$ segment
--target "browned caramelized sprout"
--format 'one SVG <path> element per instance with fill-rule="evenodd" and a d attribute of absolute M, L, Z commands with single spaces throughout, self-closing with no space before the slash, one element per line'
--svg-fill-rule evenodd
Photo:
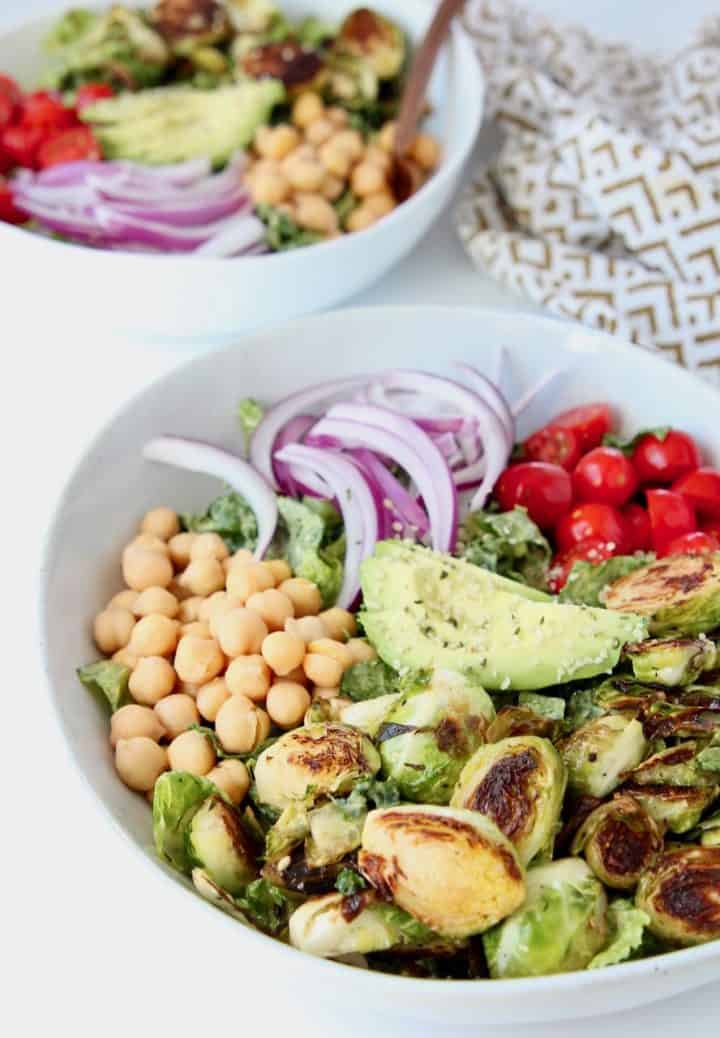
<path fill-rule="evenodd" d="M 321 88 L 325 77 L 325 68 L 319 53 L 289 38 L 282 42 L 264 44 L 253 48 L 239 58 L 242 72 L 249 77 L 255 79 L 273 78 L 282 81 L 291 96 L 309 90 L 317 90 Z"/>
<path fill-rule="evenodd" d="M 703 769 L 698 762 L 699 747 L 696 742 L 690 741 L 664 749 L 653 755 L 632 770 L 623 786 L 623 792 L 628 793 L 640 803 L 654 820 L 674 833 L 685 833 L 696 825 L 705 809 L 716 798 L 718 791 L 717 772 Z"/>
<path fill-rule="evenodd" d="M 659 827 L 641 805 L 630 796 L 620 794 L 614 800 L 595 809 L 587 818 L 575 836 L 571 849 L 573 854 L 583 854 L 597 877 L 610 888 L 621 890 L 629 890 L 635 887 L 640 877 L 649 866 L 662 848 L 662 834 Z"/>
<path fill-rule="evenodd" d="M 694 635 L 709 631 L 720 625 L 720 554 L 676 555 L 657 560 L 611 584 L 605 592 L 605 603 L 608 609 L 632 612 L 650 618 L 650 631 L 658 636 L 672 633 Z"/>
<path fill-rule="evenodd" d="M 360 59 L 370 65 L 379 80 L 394 79 L 401 72 L 405 59 L 406 47 L 403 33 L 394 23 L 368 8 L 358 8 L 347 16 L 341 25 L 336 42 L 336 51 Z"/>
<path fill-rule="evenodd" d="M 223 42 L 229 37 L 231 26 L 225 7 L 216 0 L 159 0 L 151 12 L 151 19 L 156 29 L 166 40 L 176 54 L 189 55 L 197 48 Z"/>
<path fill-rule="evenodd" d="M 635 902 L 650 918 L 649 929 L 656 937 L 683 946 L 694 945 L 720 938 L 720 847 L 705 847 L 689 845 L 669 847 L 639 881 Z"/>

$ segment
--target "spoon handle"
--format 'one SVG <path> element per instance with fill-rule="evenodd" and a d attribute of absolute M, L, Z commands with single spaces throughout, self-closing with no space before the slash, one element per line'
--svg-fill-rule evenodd
<path fill-rule="evenodd" d="M 396 126 L 394 145 L 394 154 L 401 157 L 407 152 L 415 133 L 424 102 L 427 87 L 438 52 L 448 32 L 451 21 L 464 5 L 465 0 L 443 0 L 438 6 L 424 38 L 415 54 L 405 86 Z"/>

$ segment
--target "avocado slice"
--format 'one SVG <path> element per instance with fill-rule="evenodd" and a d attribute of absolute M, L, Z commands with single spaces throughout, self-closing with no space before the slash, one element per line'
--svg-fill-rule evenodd
<path fill-rule="evenodd" d="M 153 165 L 174 163 L 207 156 L 216 167 L 225 163 L 235 151 L 248 146 L 258 126 L 267 121 L 273 107 L 285 98 L 284 86 L 279 80 L 265 79 L 254 82 L 250 81 L 206 91 L 184 86 L 163 87 L 103 100 L 83 110 L 82 119 L 91 124 L 107 159 L 125 159 Z"/>
<path fill-rule="evenodd" d="M 610 672 L 617 664 L 624 645 L 647 638 L 647 621 L 638 615 L 582 606 L 564 605 L 539 591 L 498 576 L 469 563 L 408 543 L 388 541 L 378 544 L 374 555 L 362 562 L 361 581 L 364 598 L 363 626 L 383 661 L 401 672 L 440 667 L 472 674 L 485 688 L 497 690 L 531 690 Z"/>

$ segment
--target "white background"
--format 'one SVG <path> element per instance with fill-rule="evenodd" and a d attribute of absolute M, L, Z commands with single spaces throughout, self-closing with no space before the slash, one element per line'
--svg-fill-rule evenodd
<path fill-rule="evenodd" d="M 111 340 L 112 313 L 91 341 L 78 342 L 72 327 L 58 327 L 42 307 L 42 284 L 37 285 L 37 310 L 9 326 L 3 319 L 2 298 L 12 291 L 12 258 L 0 260 L 0 340 L 4 365 L 0 428 L 4 477 L 0 524 L 0 612 L 4 646 L 0 658 L 0 772 L 1 776 L 0 864 L 0 1029 L 9 1037 L 44 1033 L 123 1035 L 292 1034 L 294 1038 L 396 1034 L 400 1028 L 371 1017 L 327 1016 L 320 1012 L 324 993 L 312 990 L 300 1001 L 287 995 L 282 974 L 267 975 L 265 986 L 247 984 L 242 949 L 229 935 L 192 928 L 174 891 L 169 891 L 160 873 L 149 869 L 111 826 L 69 762 L 46 699 L 35 624 L 37 596 L 36 575 L 44 531 L 60 486 L 91 433 L 135 390 L 183 360 L 188 352 Z M 403 265 L 356 303 L 431 301 L 511 305 L 509 299 L 472 273 L 445 219 Z M 584 0 L 534 0 L 543 11 L 581 18 L 595 30 L 657 48 L 681 46 L 701 17 L 714 11 L 712 0 Z M 590 1022 L 498 1028 L 477 1024 L 485 1035 L 543 1038 L 600 1037 L 614 1030 L 637 1036 L 690 1034 L 720 1024 L 720 992 L 708 987 L 647 1009 Z M 0 0 L 0 25 L 66 5 L 51 0 Z M 83 285 L 77 285 L 77 305 L 82 306 Z M 412 1023 L 413 1033 L 422 1038 L 423 1030 Z"/>

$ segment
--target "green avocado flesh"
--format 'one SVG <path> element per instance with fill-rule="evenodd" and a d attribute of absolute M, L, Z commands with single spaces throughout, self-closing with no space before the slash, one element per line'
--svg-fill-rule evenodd
<path fill-rule="evenodd" d="M 439 667 L 472 673 L 488 689 L 536 689 L 609 672 L 617 665 L 624 644 L 647 638 L 647 621 L 638 615 L 582 606 L 564 605 L 542 593 L 491 573 L 466 562 L 401 541 L 379 542 L 374 555 L 363 562 L 360 574 L 365 607 L 361 618 L 368 637 L 384 661 L 401 672 Z"/>

